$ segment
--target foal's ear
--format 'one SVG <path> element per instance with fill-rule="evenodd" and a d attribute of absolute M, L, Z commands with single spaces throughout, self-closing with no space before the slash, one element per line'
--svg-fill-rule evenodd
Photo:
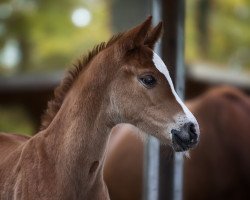
<path fill-rule="evenodd" d="M 149 32 L 147 37 L 144 43 L 146 45 L 150 48 L 153 49 L 155 44 L 161 36 L 163 32 L 163 22 L 160 22 L 157 26 L 150 31 Z"/>
<path fill-rule="evenodd" d="M 152 20 L 152 16 L 149 16 L 143 23 L 130 30 L 124 34 L 122 41 L 122 45 L 124 50 L 126 51 L 131 50 L 138 47 L 142 45 L 144 45 L 146 38 L 151 26 Z"/>

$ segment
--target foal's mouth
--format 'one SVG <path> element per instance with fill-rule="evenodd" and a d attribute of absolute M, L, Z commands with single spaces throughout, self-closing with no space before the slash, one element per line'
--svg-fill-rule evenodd
<path fill-rule="evenodd" d="M 173 147 L 176 152 L 186 151 L 196 146 L 199 140 L 198 134 L 195 125 L 192 123 L 187 123 L 183 125 L 180 130 L 171 129 Z"/>
<path fill-rule="evenodd" d="M 196 146 L 198 142 L 192 143 L 191 143 L 188 141 L 184 141 L 177 135 L 174 137 L 173 137 L 172 141 L 173 147 L 176 152 L 181 152 L 186 151 L 190 149 L 195 147 Z"/>

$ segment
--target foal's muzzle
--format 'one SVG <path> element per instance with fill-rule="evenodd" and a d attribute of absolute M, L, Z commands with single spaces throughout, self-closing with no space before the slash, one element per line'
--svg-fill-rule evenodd
<path fill-rule="evenodd" d="M 185 124 L 178 130 L 172 129 L 171 131 L 172 135 L 172 139 L 173 145 L 175 151 L 185 151 L 195 146 L 198 142 L 198 131 L 194 123 L 190 122 Z"/>

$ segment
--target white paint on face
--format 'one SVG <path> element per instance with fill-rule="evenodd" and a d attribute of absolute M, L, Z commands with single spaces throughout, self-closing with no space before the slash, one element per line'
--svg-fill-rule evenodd
<path fill-rule="evenodd" d="M 173 126 L 169 126 L 168 131 L 170 134 L 172 129 L 174 128 L 178 130 L 180 127 L 180 125 L 184 125 L 185 123 L 190 122 L 194 123 L 198 134 L 199 132 L 199 128 L 197 120 L 195 118 L 188 108 L 185 105 L 177 94 L 174 88 L 174 86 L 168 70 L 165 64 L 159 56 L 154 52 L 153 53 L 153 62 L 156 68 L 164 75 L 168 82 L 170 86 L 172 92 L 175 97 L 176 100 L 182 108 L 185 115 L 181 114 L 176 115 L 174 118 L 177 123 L 176 125 L 172 124 Z M 177 124 L 178 124 L 179 127 L 176 127 Z M 173 127 L 174 125 L 175 127 Z"/>

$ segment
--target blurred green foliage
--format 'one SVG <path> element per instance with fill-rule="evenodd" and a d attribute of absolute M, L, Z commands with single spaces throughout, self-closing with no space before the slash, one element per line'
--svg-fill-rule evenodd
<path fill-rule="evenodd" d="M 35 132 L 32 121 L 29 116 L 25 109 L 18 105 L 14 105 L 16 106 L 6 107 L 0 106 L 0 132 L 8 132 L 21 134 L 30 135 Z"/>
<path fill-rule="evenodd" d="M 110 19 L 108 2 L 101 0 L 13 0 L 0 0 L 0 75 L 10 75 L 14 74 L 34 72 L 38 73 L 50 71 L 64 70 L 69 65 L 77 58 L 93 48 L 93 46 L 108 39 L 111 34 L 109 20 Z M 19 106 L 7 107 L 9 108 L 0 107 L 0 131 L 24 133 L 30 134 L 35 131 L 31 120 L 23 108 Z M 13 40 L 17 42 L 21 55 L 20 61 L 16 66 L 12 67 L 5 66 L 1 59 L 1 54 L 9 40 Z M 73 11 L 79 8 L 87 9 L 90 12 L 92 17 L 89 25 L 82 27 L 78 27 L 74 25 L 71 19 Z"/>
<path fill-rule="evenodd" d="M 96 44 L 107 39 L 111 34 L 109 24 L 108 6 L 106 1 L 98 0 L 46 0 L 38 1 L 24 0 L 8 1 L 0 0 L 0 5 L 7 5 L 11 7 L 11 15 L 5 19 L 0 19 L 0 25 L 4 26 L 5 30 L 4 34 L 0 35 L 0 51 L 8 39 L 13 39 L 18 41 L 21 54 L 21 62 L 14 68 L 9 69 L 5 66 L 0 66 L 0 73 L 14 72 L 21 73 L 19 72 L 36 71 L 40 72 L 45 71 L 63 69 L 72 62 L 75 58 L 89 50 Z M 78 8 L 84 8 L 90 11 L 92 18 L 90 24 L 84 27 L 78 27 L 73 24 L 71 20 L 72 12 Z"/>
<path fill-rule="evenodd" d="M 186 13 L 186 59 L 189 64 L 198 60 L 204 62 L 212 62 L 220 65 L 218 66 L 238 67 L 250 70 L 250 0 L 216 0 L 212 1 L 206 0 L 189 0 L 185 3 L 187 4 Z"/>

